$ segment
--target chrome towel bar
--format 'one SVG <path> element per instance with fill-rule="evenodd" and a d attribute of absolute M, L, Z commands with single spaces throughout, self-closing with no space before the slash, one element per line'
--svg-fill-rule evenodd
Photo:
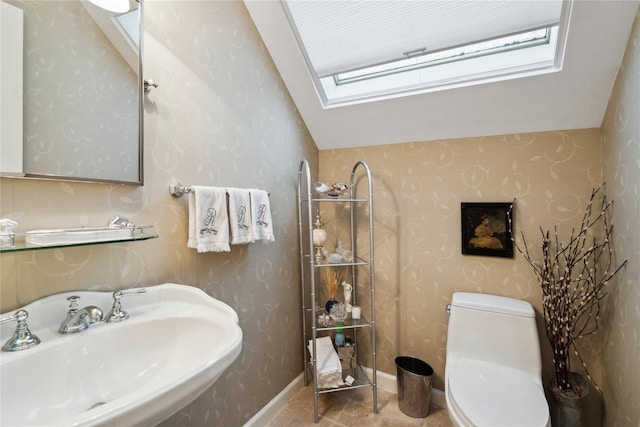
<path fill-rule="evenodd" d="M 194 190 L 192 186 L 186 186 L 179 182 L 175 182 L 170 184 L 169 188 L 169 192 L 173 197 L 177 198 L 181 197 L 185 194 L 194 192 Z M 269 195 L 270 197 L 270 193 L 266 193 Z"/>
<path fill-rule="evenodd" d="M 182 196 L 185 194 L 190 193 L 194 191 L 192 187 L 190 186 L 186 186 L 179 182 L 173 182 L 175 183 L 171 183 L 169 187 L 169 191 L 172 196 L 177 198 Z"/>

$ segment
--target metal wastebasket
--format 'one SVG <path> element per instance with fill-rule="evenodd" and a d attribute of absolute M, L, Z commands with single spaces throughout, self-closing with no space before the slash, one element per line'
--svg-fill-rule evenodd
<path fill-rule="evenodd" d="M 404 356 L 400 356 L 395 359 L 397 370 L 397 397 L 400 410 L 408 416 L 416 418 L 423 418 L 427 416 L 429 411 L 432 383 L 433 368 L 424 361 L 412 357 Z"/>

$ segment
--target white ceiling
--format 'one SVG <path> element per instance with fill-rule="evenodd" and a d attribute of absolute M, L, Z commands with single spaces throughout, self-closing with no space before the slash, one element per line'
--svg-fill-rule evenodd
<path fill-rule="evenodd" d="M 570 21 L 563 70 L 555 73 L 484 84 L 361 104 L 323 109 L 301 52 L 279 1 L 244 0 L 250 14 L 314 140 L 320 150 L 505 134 L 600 127 L 640 0 L 574 0 Z"/>

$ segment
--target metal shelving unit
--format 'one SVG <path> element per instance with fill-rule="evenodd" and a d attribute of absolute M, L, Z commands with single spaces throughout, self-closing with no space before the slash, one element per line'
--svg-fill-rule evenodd
<path fill-rule="evenodd" d="M 376 334 L 375 311 L 374 242 L 373 202 L 372 177 L 368 165 L 362 161 L 356 162 L 353 167 L 347 193 L 339 198 L 327 198 L 312 192 L 311 174 L 308 162 L 304 159 L 300 165 L 298 176 L 298 216 L 300 243 L 300 267 L 302 298 L 302 306 L 303 350 L 305 363 L 304 376 L 306 387 L 313 379 L 314 395 L 314 422 L 319 422 L 318 399 L 320 394 L 336 392 L 358 388 L 370 387 L 372 391 L 372 402 L 374 414 L 378 412 L 377 405 Z M 354 256 L 353 261 L 336 264 L 318 263 L 314 256 L 313 232 L 314 216 L 324 208 L 335 207 L 334 203 L 339 203 L 349 211 L 349 231 L 351 247 Z M 350 277 L 353 288 L 352 301 L 354 305 L 358 304 L 359 293 L 369 293 L 368 309 L 363 306 L 361 318 L 356 320 L 349 317 L 338 325 L 332 321 L 326 325 L 318 325 L 318 307 L 324 307 L 324 301 L 318 301 L 321 284 L 320 276 L 324 268 L 344 268 Z M 316 340 L 320 337 L 328 335 L 339 328 L 352 335 L 354 349 L 352 355 L 339 357 L 348 361 L 348 368 L 342 368 L 343 381 L 349 375 L 354 379 L 354 383 L 336 388 L 318 388 L 318 372 L 316 368 L 317 353 Z M 370 341 L 366 354 L 371 365 L 369 371 L 365 372 L 360 362 L 362 356 L 360 347 L 357 343 L 362 334 L 367 334 Z M 366 232 L 358 233 L 356 229 L 356 221 L 367 220 Z M 366 197 L 356 196 L 356 186 L 367 189 Z M 366 252 L 363 257 L 359 257 L 358 252 Z M 306 347 L 310 340 L 310 350 Z"/>

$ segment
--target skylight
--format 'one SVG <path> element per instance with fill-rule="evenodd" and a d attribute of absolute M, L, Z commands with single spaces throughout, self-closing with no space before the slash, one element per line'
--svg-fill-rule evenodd
<path fill-rule="evenodd" d="M 549 43 L 551 32 L 549 29 L 530 31 L 515 35 L 482 42 L 469 44 L 464 46 L 432 53 L 421 52 L 405 55 L 409 58 L 375 66 L 362 68 L 354 71 L 336 74 L 333 77 L 337 85 L 346 84 L 364 79 L 375 78 L 394 73 L 401 73 L 451 62 L 471 59 L 483 55 L 488 55 L 505 52 L 511 50 L 526 48 Z"/>
<path fill-rule="evenodd" d="M 561 70 L 570 1 L 556 0 L 535 1 L 495 0 L 473 1 L 462 0 L 440 1 L 370 1 L 352 0 L 345 2 L 289 0 L 283 3 L 305 58 L 322 104 L 326 107 L 345 105 L 515 78 Z"/>

